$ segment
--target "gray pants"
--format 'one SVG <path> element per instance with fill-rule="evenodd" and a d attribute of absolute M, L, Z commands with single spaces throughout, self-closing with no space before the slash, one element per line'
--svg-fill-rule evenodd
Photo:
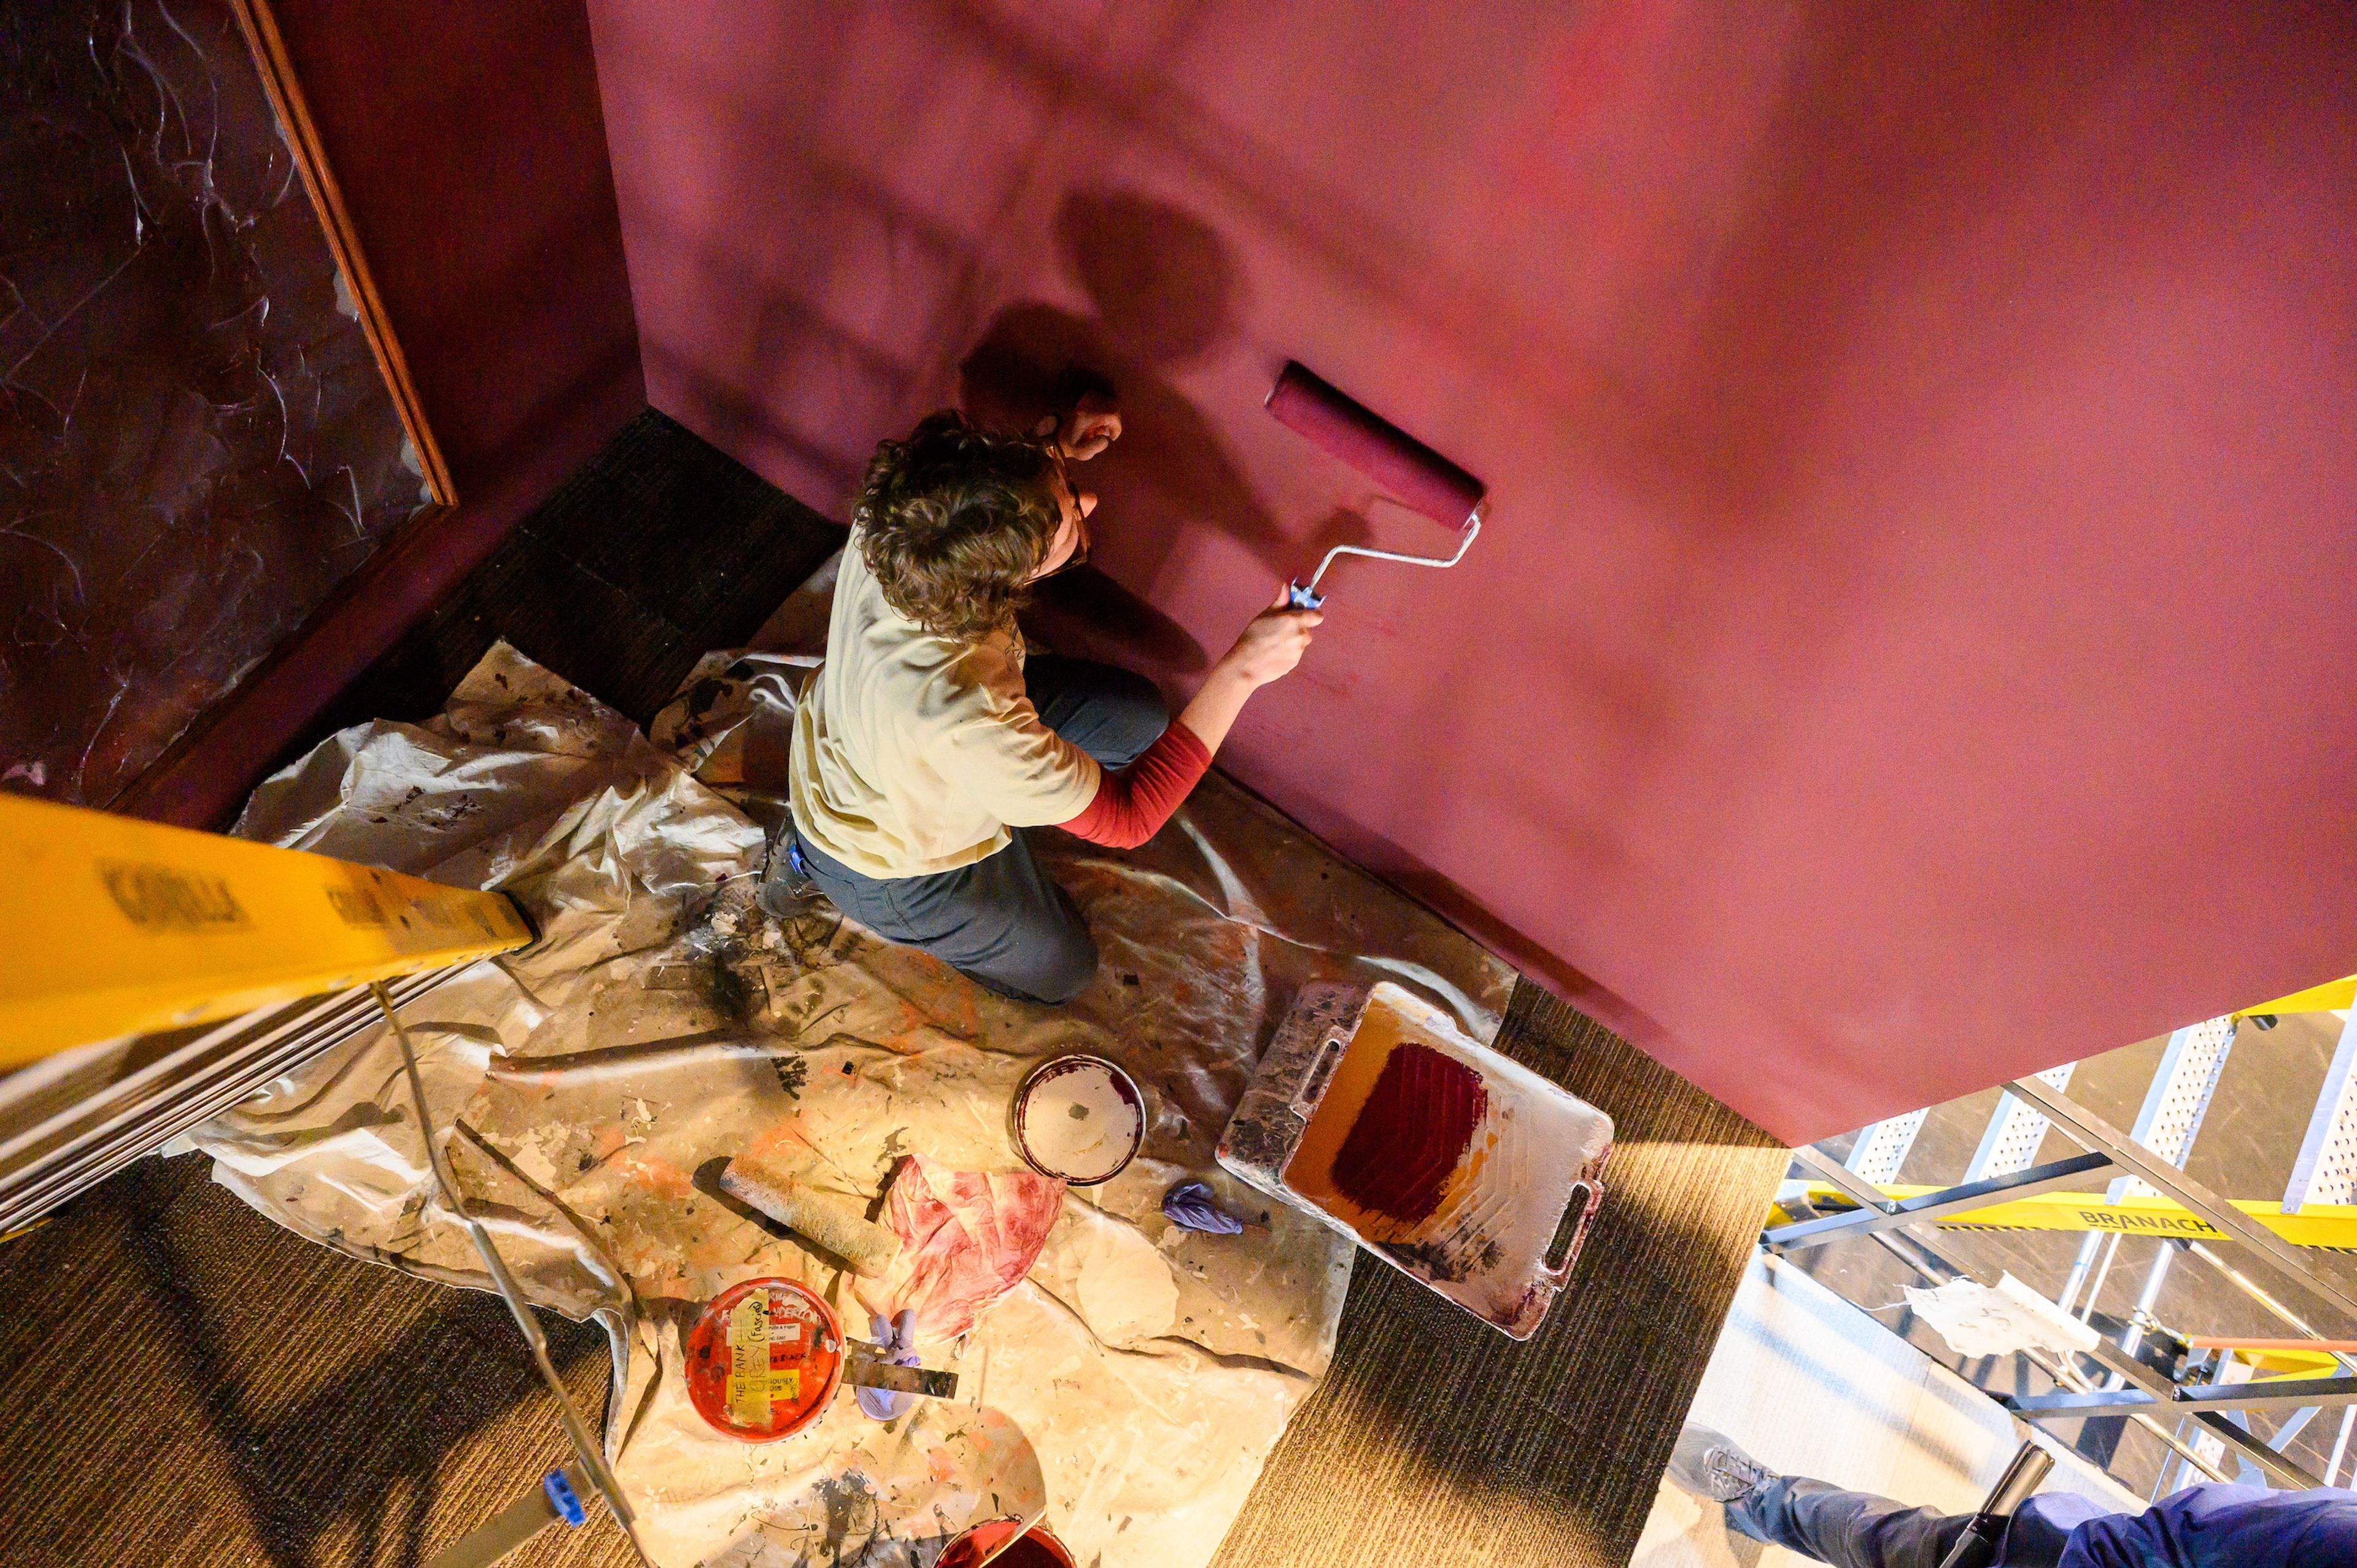
<path fill-rule="evenodd" d="M 1912 1509 L 1871 1494 L 1845 1491 L 1812 1478 L 1786 1476 L 1726 1508 L 1727 1525 L 1748 1537 L 1781 1546 L 1840 1568 L 1939 1568 L 1973 1516 L 1943 1515 L 1930 1509 Z M 2056 1568 L 2069 1533 L 2069 1526 L 2045 1517 L 2043 1497 L 2034 1497 L 2013 1516 L 1994 1561 L 2004 1568 Z"/>
<path fill-rule="evenodd" d="M 1017 999 L 1060 1004 L 1078 993 L 1094 975 L 1098 961 L 1097 947 L 1073 899 L 1039 867 L 1025 830 L 1017 830 L 1008 846 L 970 865 L 943 873 L 894 879 L 870 879 L 845 866 L 802 840 L 799 853 L 813 881 L 837 908 L 884 937 L 931 952 L 991 991 Z M 1125 767 L 1146 749 L 1168 725 L 1168 712 L 1153 682 L 1125 670 L 1091 661 L 1037 655 L 1027 661 L 1027 687 L 1043 723 L 1111 770 Z"/>

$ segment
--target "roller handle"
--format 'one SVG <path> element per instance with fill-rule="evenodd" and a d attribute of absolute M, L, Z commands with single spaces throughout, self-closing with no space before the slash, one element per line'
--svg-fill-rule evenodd
<path fill-rule="evenodd" d="M 1334 560 L 1343 553 L 1432 568 L 1456 565 L 1480 531 L 1487 493 L 1480 480 L 1295 361 L 1287 361 L 1264 404 L 1274 417 L 1333 456 L 1374 481 L 1383 494 L 1375 498 L 1461 529 L 1457 551 L 1446 559 L 1351 545 L 1330 549 L 1308 584 L 1290 582 L 1286 591 L 1286 608 L 1317 611 L 1326 602 L 1317 586 Z"/>

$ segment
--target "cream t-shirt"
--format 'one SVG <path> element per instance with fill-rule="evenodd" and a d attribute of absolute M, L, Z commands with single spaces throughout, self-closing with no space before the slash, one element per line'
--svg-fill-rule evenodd
<path fill-rule="evenodd" d="M 856 530 L 842 553 L 823 665 L 806 684 L 796 717 L 790 768 L 791 811 L 805 841 L 844 865 L 873 879 L 902 878 L 955 869 L 987 856 L 1010 843 L 1009 827 L 1062 823 L 1082 813 L 1097 793 L 1102 771 L 1093 758 L 1045 726 L 1026 693 L 1020 637 L 1003 631 L 970 646 L 932 635 L 888 605 L 861 551 Z"/>

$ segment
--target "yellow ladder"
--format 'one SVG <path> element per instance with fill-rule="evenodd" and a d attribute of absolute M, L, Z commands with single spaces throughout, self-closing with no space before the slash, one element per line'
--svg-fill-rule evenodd
<path fill-rule="evenodd" d="M 209 1023 L 297 998 L 516 950 L 533 940 L 530 926 L 505 895 L 451 887 L 333 858 L 0 793 L 0 1070 L 86 1042 Z"/>
<path fill-rule="evenodd" d="M 2155 1238 L 2213 1240 L 2230 1238 L 2211 1223 L 2166 1197 L 2128 1196 L 2114 1201 L 2102 1193 L 2050 1191 L 1995 1202 L 1986 1207 L 1942 1216 L 1928 1221 L 1943 1229 L 2104 1232 Z M 2295 1213 L 2285 1213 L 2279 1201 L 2231 1199 L 2233 1207 L 2296 1247 L 2357 1252 L 2357 1206 L 2312 1204 Z M 1857 1200 L 1834 1187 L 1813 1184 L 1807 1189 L 1808 1201 L 1822 1214 L 1856 1209 Z M 1877 1188 L 1887 1199 L 1902 1200 L 1946 1189 L 1915 1185 L 1881 1185 Z M 1770 1225 L 1789 1222 L 1781 1208 L 1775 1210 Z"/>

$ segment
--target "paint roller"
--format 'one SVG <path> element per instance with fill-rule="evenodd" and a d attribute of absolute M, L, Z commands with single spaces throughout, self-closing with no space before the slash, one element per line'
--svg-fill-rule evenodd
<path fill-rule="evenodd" d="M 808 1185 L 802 1171 L 740 1155 L 728 1162 L 717 1184 L 727 1194 L 848 1262 L 856 1273 L 871 1277 L 882 1277 L 899 1255 L 901 1244 L 895 1231 L 868 1220 L 856 1203 Z"/>
<path fill-rule="evenodd" d="M 1475 476 L 1394 425 L 1294 360 L 1287 362 L 1264 404 L 1271 415 L 1334 457 L 1373 480 L 1390 501 L 1462 531 L 1455 553 L 1444 559 L 1343 544 L 1329 550 L 1308 585 L 1288 584 L 1288 604 L 1295 608 L 1318 609 L 1324 601 L 1317 586 L 1334 560 L 1344 553 L 1441 569 L 1455 565 L 1480 531 L 1487 490 Z"/>

